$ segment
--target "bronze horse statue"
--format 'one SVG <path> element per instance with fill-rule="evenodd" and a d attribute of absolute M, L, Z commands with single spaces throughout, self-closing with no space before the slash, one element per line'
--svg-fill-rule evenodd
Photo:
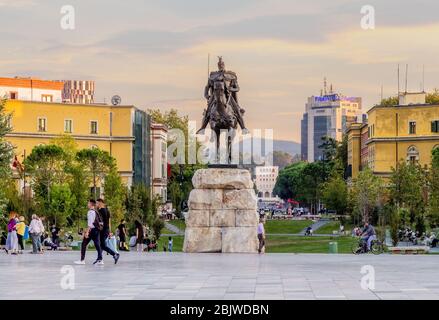
<path fill-rule="evenodd" d="M 222 57 L 219 57 L 218 67 L 218 71 L 211 72 L 209 78 L 208 83 L 205 89 L 205 97 L 208 102 L 208 107 L 205 111 L 202 126 L 198 133 L 203 132 L 208 123 L 216 136 L 216 160 L 218 164 L 220 160 L 220 138 L 221 132 L 227 131 L 227 163 L 231 165 L 232 142 L 239 124 L 244 134 L 248 132 L 245 126 L 243 117 L 244 111 L 238 104 L 237 94 L 239 87 L 236 74 L 231 71 L 226 71 Z"/>

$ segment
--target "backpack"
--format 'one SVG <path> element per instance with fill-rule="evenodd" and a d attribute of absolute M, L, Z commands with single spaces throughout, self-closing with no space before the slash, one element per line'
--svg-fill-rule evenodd
<path fill-rule="evenodd" d="M 99 211 L 95 210 L 94 209 L 95 213 L 95 220 L 93 224 L 94 226 L 97 230 L 102 231 L 104 226 L 103 219 Z"/>

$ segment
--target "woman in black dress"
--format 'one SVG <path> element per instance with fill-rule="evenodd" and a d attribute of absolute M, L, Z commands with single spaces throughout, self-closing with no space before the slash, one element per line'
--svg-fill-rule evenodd
<path fill-rule="evenodd" d="M 139 252 L 143 252 L 144 233 L 142 224 L 137 220 L 135 221 L 136 239 L 137 251 Z"/>

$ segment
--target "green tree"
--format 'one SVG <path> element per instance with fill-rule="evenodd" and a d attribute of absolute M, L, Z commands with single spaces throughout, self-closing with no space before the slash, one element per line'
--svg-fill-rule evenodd
<path fill-rule="evenodd" d="M 71 217 L 73 211 L 73 207 L 75 203 L 75 199 L 71 192 L 68 184 L 60 184 L 58 185 L 53 185 L 50 191 L 50 196 L 49 213 L 47 217 L 50 221 L 58 226 L 64 226 L 69 218 Z"/>
<path fill-rule="evenodd" d="M 344 172 L 343 171 L 341 162 L 339 165 L 340 169 L 334 168 L 328 181 L 323 184 L 323 188 L 322 199 L 328 209 L 336 210 L 338 215 L 344 215 L 347 209 L 348 205 L 348 190 L 347 185 L 343 178 L 342 174 L 340 174 L 340 171 Z"/>
<path fill-rule="evenodd" d="M 0 212 L 0 216 L 6 216 L 5 208 L 7 203 L 7 199 L 5 191 L 7 186 L 10 182 L 9 179 L 11 174 L 10 167 L 12 159 L 13 153 L 13 147 L 10 143 L 6 141 L 6 135 L 12 131 L 9 125 L 11 117 L 11 114 L 7 114 L 5 111 L 5 106 L 6 100 L 0 100 Z"/>
<path fill-rule="evenodd" d="M 350 198 L 353 203 L 354 212 L 358 213 L 363 221 L 367 221 L 371 222 L 371 215 L 374 210 L 378 207 L 382 206 L 384 193 L 384 184 L 381 178 L 374 175 L 372 171 L 368 167 L 366 169 L 360 172 L 358 176 L 354 181 L 351 191 Z M 356 220 L 360 223 L 356 217 L 354 217 L 354 221 Z"/>
<path fill-rule="evenodd" d="M 392 96 L 394 97 L 390 97 L 382 99 L 379 105 L 382 106 L 389 106 L 387 107 L 395 106 L 399 104 L 399 98 L 396 96 Z"/>
<path fill-rule="evenodd" d="M 126 191 L 126 187 L 122 182 L 122 180 L 117 170 L 113 169 L 109 173 L 105 178 L 103 185 L 104 189 L 104 194 L 106 203 L 111 213 L 113 221 L 119 222 L 125 215 L 125 208 L 124 203 Z"/>
<path fill-rule="evenodd" d="M 297 198 L 300 201 L 310 205 L 311 207 L 311 212 L 317 213 L 318 209 L 318 205 L 322 195 L 322 188 L 323 184 L 327 181 L 331 167 L 326 163 L 322 161 L 317 161 L 312 163 L 308 163 L 304 168 L 301 174 L 299 187 L 300 191 Z"/>
<path fill-rule="evenodd" d="M 103 180 L 108 173 L 116 168 L 116 162 L 114 158 L 106 151 L 101 150 L 97 148 L 90 149 L 83 149 L 77 152 L 76 156 L 76 160 L 84 167 L 89 178 L 91 178 L 92 183 L 93 187 L 93 196 L 95 199 L 98 197 L 97 190 L 98 183 L 102 183 Z"/>
<path fill-rule="evenodd" d="M 65 153 L 61 147 L 53 145 L 41 145 L 33 148 L 31 154 L 25 159 L 24 163 L 26 170 L 32 177 L 32 188 L 34 192 L 36 201 L 41 214 L 49 214 L 49 205 L 52 185 L 60 184 L 64 182 L 66 178 L 65 165 Z"/>
<path fill-rule="evenodd" d="M 169 195 L 177 214 L 181 213 L 181 208 L 182 202 L 187 200 L 192 189 L 192 178 L 196 170 L 207 167 L 202 164 L 185 164 L 172 164 L 170 170 L 170 174 L 168 177 L 168 183 L 167 188 L 169 191 Z M 188 149 L 189 138 L 188 125 L 188 117 L 179 115 L 177 109 L 172 109 L 166 112 L 163 112 L 159 109 L 150 109 L 148 111 L 153 122 L 164 124 L 170 129 L 179 129 L 183 132 L 185 139 L 185 159 L 188 159 Z M 199 150 L 200 144 L 196 141 L 196 150 Z M 174 142 L 172 139 L 168 139 L 168 145 Z"/>
<path fill-rule="evenodd" d="M 429 181 L 429 188 L 430 194 L 428 206 L 428 216 L 430 224 L 433 228 L 439 226 L 439 148 L 432 149 L 432 161 L 430 170 Z"/>
<path fill-rule="evenodd" d="M 425 225 L 423 225 L 428 199 L 428 175 L 427 170 L 418 165 L 409 163 L 402 161 L 398 163 L 397 168 L 392 168 L 392 171 L 389 188 L 391 201 L 395 204 L 397 208 L 406 208 L 409 212 L 409 218 L 407 222 L 402 218 L 402 222 L 410 225 L 415 223 L 418 231 L 422 232 L 425 231 Z"/>
<path fill-rule="evenodd" d="M 429 104 L 439 104 L 439 89 L 435 88 L 432 93 L 427 93 L 426 98 L 426 103 Z"/>
<path fill-rule="evenodd" d="M 301 187 L 300 182 L 301 184 L 302 170 L 308 165 L 304 162 L 298 162 L 289 165 L 279 171 L 275 186 L 272 192 L 279 197 L 284 200 L 290 199 L 294 199 L 298 198 L 300 191 Z"/>

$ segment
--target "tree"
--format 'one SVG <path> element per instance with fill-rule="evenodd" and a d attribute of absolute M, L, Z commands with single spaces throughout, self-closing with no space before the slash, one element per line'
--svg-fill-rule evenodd
<path fill-rule="evenodd" d="M 61 184 L 57 185 L 53 185 L 50 191 L 50 199 L 48 219 L 58 226 L 62 226 L 66 224 L 67 220 L 71 215 L 73 211 L 73 207 L 75 203 L 75 199 L 70 190 L 68 184 Z"/>
<path fill-rule="evenodd" d="M 112 215 L 113 221 L 120 221 L 124 217 L 125 213 L 124 201 L 125 197 L 126 189 L 119 174 L 118 174 L 117 170 L 113 169 L 109 173 L 105 178 L 103 185 L 104 189 L 104 194 L 106 203 Z"/>
<path fill-rule="evenodd" d="M 432 149 L 432 161 L 430 170 L 429 181 L 429 188 L 430 194 L 428 206 L 428 216 L 431 227 L 435 227 L 439 226 L 439 148 Z"/>
<path fill-rule="evenodd" d="M 300 182 L 300 192 L 298 196 L 299 201 L 303 201 L 311 206 L 311 212 L 317 213 L 319 207 L 319 203 L 322 193 L 322 187 L 323 183 L 327 181 L 329 175 L 329 171 L 330 167 L 325 162 L 321 161 L 317 161 L 312 163 L 308 163 L 304 168 L 301 175 Z"/>
<path fill-rule="evenodd" d="M 65 153 L 61 147 L 53 145 L 41 145 L 33 148 L 31 154 L 25 159 L 24 164 L 28 173 L 32 176 L 32 189 L 33 189 L 40 213 L 48 214 L 51 191 L 51 186 L 55 184 L 60 184 L 64 182 L 66 177 L 65 166 Z"/>
<path fill-rule="evenodd" d="M 168 177 L 168 183 L 167 187 L 173 206 L 176 210 L 177 214 L 181 213 L 182 202 L 188 199 L 190 191 L 192 190 L 192 178 L 196 170 L 206 167 L 202 164 L 172 164 L 170 170 L 170 174 Z M 175 108 L 163 113 L 160 109 L 150 109 L 148 111 L 151 117 L 152 121 L 166 125 L 170 129 L 179 129 L 184 133 L 185 141 L 185 159 L 188 159 L 188 145 L 189 141 L 188 122 L 188 117 L 179 115 L 177 110 Z M 196 150 L 199 150 L 200 145 L 197 141 L 196 146 Z M 168 139 L 168 144 L 173 143 L 173 141 Z"/>
<path fill-rule="evenodd" d="M 416 164 L 408 163 L 405 160 L 398 163 L 397 168 L 392 168 L 392 174 L 390 180 L 390 184 L 389 188 L 391 201 L 396 205 L 397 209 L 404 208 L 409 211 L 409 220 L 402 219 L 402 222 L 406 224 L 411 224 L 416 223 L 419 232 L 423 232 L 425 229 L 424 221 L 428 197 L 428 175 L 427 170 Z"/>
<path fill-rule="evenodd" d="M 350 196 L 354 209 L 361 217 L 363 221 L 371 221 L 371 214 L 374 209 L 381 206 L 384 192 L 384 186 L 383 182 L 381 178 L 374 175 L 372 171 L 368 167 L 366 169 L 360 172 L 358 176 L 354 181 Z"/>
<path fill-rule="evenodd" d="M 338 215 L 344 215 L 348 206 L 348 189 L 346 184 L 340 171 L 343 172 L 341 163 L 339 163 L 340 169 L 335 168 L 331 174 L 330 178 L 327 182 L 323 184 L 323 188 L 322 199 L 328 209 L 336 210 Z"/>
<path fill-rule="evenodd" d="M 426 98 L 426 103 L 429 104 L 439 104 L 439 89 L 435 88 L 432 93 L 427 93 Z"/>
<path fill-rule="evenodd" d="M 389 106 L 387 107 L 395 106 L 399 104 L 399 98 L 396 96 L 392 96 L 394 97 L 390 97 L 382 99 L 379 105 L 382 106 Z"/>
<path fill-rule="evenodd" d="M 76 160 L 83 165 L 88 175 L 91 179 L 93 187 L 93 196 L 95 199 L 98 197 L 97 190 L 97 186 L 99 182 L 101 182 L 108 173 L 116 168 L 116 162 L 114 158 L 106 151 L 101 150 L 97 148 L 93 148 L 91 149 L 83 149 L 77 152 L 76 156 Z"/>
<path fill-rule="evenodd" d="M 290 154 L 286 152 L 282 151 L 274 151 L 273 154 L 273 164 L 274 166 L 278 166 L 280 170 L 284 168 L 293 162 L 293 156 Z"/>
<path fill-rule="evenodd" d="M 11 115 L 5 112 L 5 100 L 0 100 L 0 213 L 4 213 L 6 217 L 5 208 L 7 202 L 7 198 L 5 193 L 6 187 L 10 182 L 8 181 L 10 177 L 11 172 L 10 168 L 12 160 L 13 152 L 13 147 L 5 138 L 7 134 L 11 132 L 11 129 L 9 125 L 11 117 Z"/>
<path fill-rule="evenodd" d="M 287 166 L 283 169 L 279 171 L 275 186 L 272 192 L 279 197 L 284 200 L 290 199 L 295 199 L 298 197 L 300 190 L 301 177 L 303 169 L 307 166 L 305 162 L 297 162 Z"/>

